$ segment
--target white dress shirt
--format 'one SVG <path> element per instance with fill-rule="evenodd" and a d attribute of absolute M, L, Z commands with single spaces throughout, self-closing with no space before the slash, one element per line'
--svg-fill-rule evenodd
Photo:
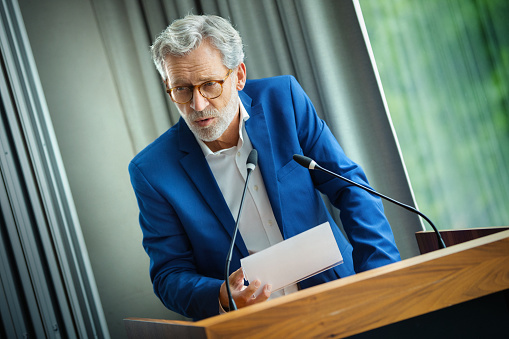
<path fill-rule="evenodd" d="M 239 140 L 237 146 L 216 152 L 212 152 L 203 141 L 197 139 L 233 217 L 236 221 L 247 174 L 246 162 L 249 154 L 253 148 L 246 131 L 244 122 L 249 119 L 249 115 L 240 102 L 240 111 L 241 117 L 239 125 Z M 239 223 L 239 231 L 250 255 L 283 241 L 282 235 L 276 222 L 259 167 L 257 166 L 251 174 L 242 212 Z M 296 283 L 271 294 L 271 298 L 288 294 L 299 290 Z"/>

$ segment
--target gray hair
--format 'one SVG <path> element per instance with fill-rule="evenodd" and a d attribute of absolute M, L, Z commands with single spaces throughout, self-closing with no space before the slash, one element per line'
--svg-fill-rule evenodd
<path fill-rule="evenodd" d="M 222 62 L 228 69 L 233 69 L 244 61 L 244 53 L 242 40 L 237 30 L 235 30 L 229 21 L 218 16 L 210 15 L 187 15 L 186 17 L 176 20 L 169 26 L 155 39 L 154 43 L 151 47 L 151 52 L 154 63 L 162 78 L 166 80 L 165 64 L 165 60 L 168 55 L 177 56 L 177 57 L 184 56 L 200 46 L 201 42 L 205 39 L 210 39 L 210 41 L 220 52 L 222 56 Z"/>

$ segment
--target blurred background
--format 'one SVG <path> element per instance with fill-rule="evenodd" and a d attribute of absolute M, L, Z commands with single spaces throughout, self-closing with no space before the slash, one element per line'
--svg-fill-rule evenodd
<path fill-rule="evenodd" d="M 0 205 L 2 210 L 0 229 L 0 337 L 71 337 L 125 338 L 123 319 L 129 317 L 184 319 L 165 308 L 153 293 L 148 271 L 149 260 L 141 245 L 137 206 L 126 168 L 133 156 L 175 123 L 180 116 L 166 94 L 148 52 L 154 37 L 174 20 L 188 14 L 216 14 L 230 19 L 244 38 L 248 79 L 291 74 L 300 82 L 350 158 L 361 164 L 375 189 L 408 204 L 416 206 L 442 229 L 482 227 L 508 225 L 509 216 L 509 36 L 509 3 L 501 0 L 340 0 L 43 0 L 13 0 L 0 3 L 2 58 L 0 140 Z M 383 203 L 403 259 L 418 255 L 414 232 L 430 227 L 402 209 Z M 337 219 L 340 212 L 331 210 Z"/>
<path fill-rule="evenodd" d="M 452 229 L 508 225 L 509 218 L 509 34 L 509 2 L 502 0 L 473 0 L 463 1 L 447 0 L 415 1 L 411 0 L 385 1 L 361 0 L 361 6 L 392 119 L 418 205 L 442 229 Z"/>

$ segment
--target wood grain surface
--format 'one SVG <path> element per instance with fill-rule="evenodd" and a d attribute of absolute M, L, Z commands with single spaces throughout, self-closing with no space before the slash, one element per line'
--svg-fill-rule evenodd
<path fill-rule="evenodd" d="M 163 325 L 166 329 L 163 337 L 172 337 L 171 328 L 180 329 L 177 337 L 208 338 L 294 338 L 325 337 L 342 338 L 367 331 L 494 293 L 509 289 L 509 231 L 505 231 L 409 259 L 380 268 L 311 288 L 283 297 L 226 314 L 193 323 L 130 318 L 125 321 L 131 324 L 130 331 L 136 331 L 138 326 L 145 329 Z M 157 338 L 159 332 L 145 332 L 151 338 Z"/>

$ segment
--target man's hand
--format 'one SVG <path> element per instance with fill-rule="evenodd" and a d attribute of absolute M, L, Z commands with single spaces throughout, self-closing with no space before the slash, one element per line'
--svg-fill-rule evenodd
<path fill-rule="evenodd" d="M 231 274 L 229 278 L 230 287 L 231 293 L 237 307 L 240 308 L 253 304 L 265 301 L 270 297 L 271 291 L 271 285 L 266 285 L 261 293 L 255 298 L 254 294 L 260 286 L 260 281 L 256 280 L 252 282 L 247 286 L 244 285 L 244 276 L 241 268 Z M 220 290 L 219 300 L 224 309 L 229 309 L 229 304 L 228 295 L 225 282 L 222 283 Z"/>

